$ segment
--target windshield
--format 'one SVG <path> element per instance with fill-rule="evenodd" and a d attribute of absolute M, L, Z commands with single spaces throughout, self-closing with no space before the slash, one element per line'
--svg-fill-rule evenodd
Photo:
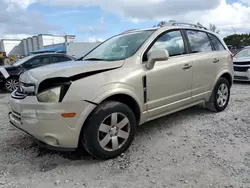
<path fill-rule="evenodd" d="M 246 57 L 250 57 L 250 48 L 245 48 L 247 49 L 244 49 L 236 54 L 235 57 L 236 58 Z"/>
<path fill-rule="evenodd" d="M 137 51 L 155 30 L 146 30 L 144 31 L 140 31 L 132 33 L 122 34 L 111 38 L 100 45 L 84 57 L 81 59 L 86 60 L 93 60 L 108 61 L 112 61 L 123 60 L 128 58 L 134 55 Z"/>
<path fill-rule="evenodd" d="M 14 62 L 13 66 L 20 66 L 21 65 L 33 57 L 34 56 L 28 56 L 26 57 L 25 57 L 21 59 L 19 59 L 15 64 Z"/>

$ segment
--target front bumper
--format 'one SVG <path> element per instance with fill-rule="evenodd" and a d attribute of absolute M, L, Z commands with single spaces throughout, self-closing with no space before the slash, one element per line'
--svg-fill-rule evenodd
<path fill-rule="evenodd" d="M 234 80 L 237 81 L 250 81 L 250 71 L 249 70 L 246 72 L 239 72 L 235 71 L 234 74 Z"/>
<path fill-rule="evenodd" d="M 19 99 L 10 98 L 9 105 L 9 120 L 14 126 L 48 146 L 52 149 L 58 148 L 60 150 L 66 149 L 67 150 L 72 150 L 78 147 L 78 142 L 81 129 L 83 124 L 82 117 L 85 112 L 85 109 L 87 109 L 92 105 L 84 101 L 74 101 L 51 104 L 49 103 L 39 103 L 35 96 L 27 96 L 26 98 L 21 100 Z M 76 113 L 76 116 L 72 118 L 65 118 L 60 114 L 67 113 L 72 113 Z"/>
<path fill-rule="evenodd" d="M 26 131 L 17 126 L 13 123 L 12 122 L 12 121 L 9 122 L 16 128 L 21 131 L 25 133 L 34 139 L 35 142 L 39 145 L 50 150 L 61 151 L 69 152 L 74 151 L 75 151 L 75 148 L 65 148 L 55 147 L 47 144 L 37 139 L 32 135 Z M 11 113 L 8 114 L 11 115 Z"/>

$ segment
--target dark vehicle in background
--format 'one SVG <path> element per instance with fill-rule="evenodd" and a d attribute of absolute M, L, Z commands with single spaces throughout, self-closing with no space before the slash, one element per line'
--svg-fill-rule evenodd
<path fill-rule="evenodd" d="M 18 88 L 19 84 L 19 78 L 20 74 L 28 70 L 50 64 L 68 61 L 72 61 L 76 59 L 72 57 L 64 54 L 56 53 L 45 53 L 43 54 L 38 54 L 29 56 L 19 60 L 14 64 L 10 66 L 0 66 L 0 89 L 4 89 L 8 92 L 12 92 Z"/>
<path fill-rule="evenodd" d="M 242 49 L 242 50 L 235 54 L 233 61 L 234 61 L 234 80 L 239 81 L 250 81 L 250 46 L 246 46 L 246 47 Z"/>

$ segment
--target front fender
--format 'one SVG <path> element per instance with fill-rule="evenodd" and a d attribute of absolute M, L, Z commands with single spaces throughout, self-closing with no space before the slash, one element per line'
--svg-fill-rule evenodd
<path fill-rule="evenodd" d="M 140 93 L 137 92 L 134 88 L 129 85 L 121 83 L 116 83 L 112 84 L 109 84 L 102 87 L 92 102 L 99 104 L 100 103 L 106 99 L 110 97 L 118 94 L 122 94 L 127 95 L 133 98 L 137 103 L 139 107 L 141 112 L 144 112 L 146 109 L 146 107 L 143 102 L 143 96 L 142 92 Z"/>
<path fill-rule="evenodd" d="M 89 105 L 87 107 L 81 114 L 77 124 L 77 129 L 81 130 L 83 125 L 87 118 L 92 112 L 96 107 L 96 106 L 106 99 L 114 95 L 118 94 L 122 94 L 127 95 L 133 98 L 137 103 L 140 109 L 140 110 L 142 114 L 145 110 L 146 112 L 146 106 L 141 99 L 143 99 L 139 93 L 132 87 L 128 85 L 120 83 L 115 83 L 107 85 L 106 85 L 101 88 L 100 89 L 98 93 L 96 93 L 94 99 L 90 101 Z M 144 121 L 146 116 L 144 117 L 145 116 L 141 117 L 142 122 Z M 88 104 L 88 101 L 84 101 L 87 102 Z M 96 105 L 94 105 L 95 102 Z"/>

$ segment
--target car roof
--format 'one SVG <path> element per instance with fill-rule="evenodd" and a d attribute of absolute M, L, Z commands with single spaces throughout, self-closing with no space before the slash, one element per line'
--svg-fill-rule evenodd
<path fill-rule="evenodd" d="M 122 34 L 129 33 L 131 33 L 143 31 L 162 31 L 174 29 L 184 29 L 195 30 L 209 33 L 217 36 L 217 34 L 211 31 L 204 29 L 195 27 L 181 26 L 164 26 L 160 27 L 156 27 L 143 29 L 131 29 L 123 32 Z"/>
<path fill-rule="evenodd" d="M 30 55 L 34 57 L 39 56 L 53 55 L 58 55 L 69 56 L 67 54 L 59 53 L 40 53 L 36 54 Z"/>

